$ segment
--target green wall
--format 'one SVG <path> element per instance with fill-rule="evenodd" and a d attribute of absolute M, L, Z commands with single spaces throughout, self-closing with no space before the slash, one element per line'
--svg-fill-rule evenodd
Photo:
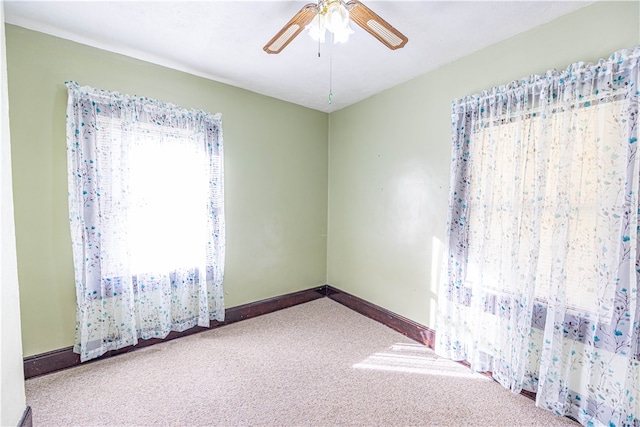
<path fill-rule="evenodd" d="M 452 100 L 532 74 L 541 74 L 552 68 L 562 69 L 577 61 L 594 62 L 618 50 L 640 45 L 640 7 L 638 2 L 600 2 L 478 52 L 330 115 L 328 283 L 339 288 L 434 329 L 441 250 L 445 234 L 448 199 L 450 156 L 450 113 Z"/>
<path fill-rule="evenodd" d="M 225 148 L 225 182 L 227 241 L 224 289 L 228 307 L 308 288 L 326 283 L 326 243 L 328 118 L 326 114 L 184 73 L 7 24 L 6 31 L 15 214 L 24 355 L 28 356 L 73 345 L 75 321 L 75 295 L 67 200 L 65 119 L 67 92 L 63 82 L 71 80 L 98 88 L 149 97 L 215 113 L 222 113 Z"/>

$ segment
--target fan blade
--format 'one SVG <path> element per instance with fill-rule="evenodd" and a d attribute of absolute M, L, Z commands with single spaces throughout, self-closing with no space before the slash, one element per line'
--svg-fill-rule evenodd
<path fill-rule="evenodd" d="M 401 48 L 408 42 L 408 38 L 401 33 L 366 6 L 357 0 L 351 0 L 345 4 L 350 13 L 350 18 L 361 27 L 372 35 L 389 48 L 393 50 Z"/>
<path fill-rule="evenodd" d="M 318 12 L 318 6 L 314 3 L 309 3 L 304 6 L 263 48 L 264 51 L 269 54 L 278 54 L 296 37 L 315 16 Z"/>

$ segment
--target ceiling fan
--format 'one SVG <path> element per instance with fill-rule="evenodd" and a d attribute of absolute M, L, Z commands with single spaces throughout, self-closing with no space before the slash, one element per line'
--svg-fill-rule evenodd
<path fill-rule="evenodd" d="M 334 43 L 345 42 L 353 31 L 349 25 L 350 19 L 389 48 L 393 50 L 401 48 L 408 42 L 408 38 L 358 0 L 319 0 L 318 3 L 307 3 L 262 49 L 269 54 L 278 54 L 301 32 L 306 29 L 311 37 L 318 41 L 324 42 L 326 30 L 332 35 Z"/>

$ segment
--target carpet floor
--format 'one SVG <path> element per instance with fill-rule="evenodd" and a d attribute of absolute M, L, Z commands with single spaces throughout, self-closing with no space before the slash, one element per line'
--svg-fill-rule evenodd
<path fill-rule="evenodd" d="M 534 402 L 524 396 L 513 394 L 485 376 L 473 373 L 460 364 L 438 357 L 428 348 L 327 298 L 318 300 L 255 318 L 26 381 L 27 403 L 32 407 L 34 426 L 205 426 L 324 426 L 343 425 L 366 426 L 577 426 L 575 422 L 535 407 Z"/>

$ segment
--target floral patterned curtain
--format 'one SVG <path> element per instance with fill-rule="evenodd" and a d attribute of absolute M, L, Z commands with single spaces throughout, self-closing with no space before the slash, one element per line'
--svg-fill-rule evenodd
<path fill-rule="evenodd" d="M 453 359 L 469 361 L 474 370 L 490 372 L 504 386 L 516 392 L 527 390 L 537 393 L 536 404 L 560 415 L 570 415 L 584 425 L 640 425 L 640 303 L 638 299 L 640 270 L 638 243 L 640 236 L 639 211 L 638 102 L 640 95 L 640 47 L 618 52 L 596 64 L 575 63 L 564 71 L 552 71 L 453 102 L 452 114 L 452 162 L 445 277 L 439 296 L 436 353 Z"/>
<path fill-rule="evenodd" d="M 224 321 L 224 305 L 222 287 L 225 251 L 223 168 L 223 141 L 221 117 L 146 98 L 129 96 L 68 82 L 67 145 L 69 206 L 77 301 L 76 341 L 74 350 L 85 361 L 99 356 L 108 351 L 136 344 L 139 339 L 164 338 L 172 331 L 182 331 L 197 325 L 208 327 L 211 320 Z"/>

